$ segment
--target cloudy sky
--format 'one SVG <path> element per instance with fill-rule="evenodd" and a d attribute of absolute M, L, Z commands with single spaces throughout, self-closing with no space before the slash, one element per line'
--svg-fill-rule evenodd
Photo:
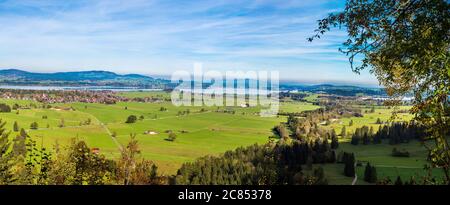
<path fill-rule="evenodd" d="M 191 70 L 195 62 L 203 63 L 204 68 L 208 70 L 279 70 L 282 79 L 313 83 L 336 82 L 377 85 L 376 79 L 366 72 L 359 75 L 352 73 L 347 58 L 336 50 L 345 38 L 345 32 L 337 30 L 329 33 L 326 37 L 312 43 L 307 42 L 306 38 L 312 35 L 318 19 L 325 17 L 329 13 L 338 11 L 344 7 L 342 0 L 208 0 L 188 1 L 182 0 L 5 0 L 0 0 L 0 68 L 17 68 L 30 71 L 43 72 L 86 70 L 105 70 L 121 73 L 137 73 L 149 75 L 168 75 L 177 70 Z"/>

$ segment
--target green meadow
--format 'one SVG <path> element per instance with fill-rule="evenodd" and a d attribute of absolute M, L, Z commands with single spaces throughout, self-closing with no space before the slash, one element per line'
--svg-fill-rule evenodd
<path fill-rule="evenodd" d="M 14 121 L 18 122 L 20 128 L 24 128 L 39 144 L 50 149 L 57 144 L 65 147 L 74 137 L 86 141 L 91 148 L 99 148 L 101 153 L 111 158 L 116 158 L 120 156 L 120 148 L 126 145 L 130 138 L 130 134 L 135 134 L 140 146 L 142 156 L 155 162 L 163 174 L 174 174 L 181 164 L 206 155 L 217 155 L 241 146 L 246 146 L 256 143 L 266 143 L 273 134 L 271 130 L 275 125 L 286 121 L 286 117 L 274 117 L 270 118 L 260 117 L 259 112 L 262 107 L 195 107 L 173 106 L 170 101 L 166 101 L 151 103 L 129 102 L 122 102 L 110 105 L 89 103 L 52 104 L 52 108 L 42 108 L 42 104 L 27 100 L 20 100 L 0 99 L 1 103 L 12 105 L 17 103 L 27 109 L 14 110 L 10 113 L 0 113 L 0 118 L 7 122 L 7 128 L 12 131 Z M 361 145 L 355 146 L 348 143 L 350 137 L 340 139 L 340 146 L 338 151 L 355 152 L 358 161 L 369 162 L 376 166 L 379 178 L 390 177 L 393 181 L 398 174 L 407 180 L 411 176 L 420 176 L 425 174 L 423 167 L 426 163 L 426 151 L 419 143 L 415 142 L 393 146 L 386 143 L 378 145 Z M 379 125 L 374 122 L 379 118 L 384 122 L 389 122 L 393 110 L 379 105 L 372 114 L 368 107 L 362 107 L 364 117 L 341 118 L 324 127 L 335 129 L 338 134 L 345 125 L 348 133 L 352 133 L 355 129 L 364 125 L 374 127 L 375 132 Z M 343 164 L 326 164 L 322 165 L 331 184 L 349 184 L 354 179 L 343 176 Z M 320 108 L 308 102 L 300 102 L 290 101 L 281 103 L 279 112 L 298 112 Z M 154 97 L 170 99 L 169 93 L 158 92 L 122 92 L 118 94 L 126 97 Z M 408 150 L 412 155 L 408 158 L 397 158 L 391 156 L 391 152 L 394 147 Z M 357 184 L 367 184 L 362 180 L 365 167 L 356 167 L 359 178 Z M 412 116 L 407 113 L 399 113 L 397 121 L 411 120 Z M 135 115 L 139 119 L 134 123 L 124 123 L 129 115 Z M 168 132 L 174 132 L 177 136 L 175 141 L 168 141 Z M 37 122 L 40 127 L 36 130 L 30 129 L 31 122 Z M 349 121 L 353 119 L 353 125 L 349 126 Z M 400 107 L 402 111 L 410 107 Z M 317 96 L 311 96 L 312 100 Z M 13 132 L 11 136 L 18 134 Z M 86 124 L 89 119 L 90 123 Z"/>
<path fill-rule="evenodd" d="M 378 118 L 385 124 L 396 121 L 409 121 L 414 117 L 408 113 L 397 113 L 397 116 L 394 118 L 392 118 L 392 112 L 394 112 L 393 108 L 382 106 L 375 106 L 375 112 L 371 113 L 369 108 L 361 107 L 363 117 L 341 118 L 329 125 L 329 127 L 335 129 L 336 133 L 340 134 L 343 127 L 346 126 L 346 133 L 354 133 L 355 129 L 364 126 L 372 127 L 376 133 L 380 125 L 376 123 Z M 399 106 L 398 109 L 401 110 L 408 110 L 412 107 L 408 106 Z M 353 125 L 350 127 L 350 121 L 353 121 Z"/>
<path fill-rule="evenodd" d="M 376 167 L 378 180 L 388 178 L 395 181 L 398 175 L 402 178 L 403 182 L 409 180 L 413 176 L 417 181 L 428 174 L 424 169 L 424 165 L 429 164 L 426 160 L 427 150 L 418 142 L 412 141 L 412 142 L 395 145 L 391 145 L 387 142 L 375 145 L 352 145 L 349 143 L 340 143 L 339 148 L 337 152 L 343 151 L 348 152 L 353 152 L 356 156 L 356 160 L 361 162 L 362 166 L 357 166 L 356 168 L 358 179 L 356 184 L 361 185 L 366 185 L 370 183 L 364 182 L 364 174 L 365 166 L 367 162 Z M 348 185 L 352 183 L 353 179 L 352 177 L 343 176 L 344 164 L 326 164 L 324 165 L 314 165 L 323 167 L 330 184 L 337 184 Z M 406 150 L 410 153 L 410 157 L 394 157 L 391 155 L 393 147 L 402 150 Z M 438 177 L 443 177 L 442 171 L 438 169 L 432 169 L 433 176 Z"/>
<path fill-rule="evenodd" d="M 1 102 L 12 105 L 16 103 L 28 107 L 18 111 L 14 110 L 10 113 L 0 113 L 0 118 L 7 122 L 7 128 L 12 130 L 14 121 L 18 122 L 20 128 L 24 128 L 39 144 L 50 149 L 56 145 L 65 146 L 74 138 L 85 140 L 91 148 L 99 148 L 100 152 L 111 158 L 116 158 L 120 156 L 120 147 L 126 145 L 130 138 L 130 134 L 135 134 L 140 146 L 142 156 L 155 162 L 163 174 L 173 174 L 183 162 L 187 162 L 206 155 L 217 155 L 241 146 L 246 146 L 257 143 L 266 143 L 273 134 L 271 130 L 274 126 L 287 119 L 283 117 L 262 117 L 258 114 L 262 107 L 252 107 L 244 108 L 239 106 L 235 107 L 177 107 L 166 101 L 154 103 L 122 102 L 111 105 L 87 103 L 52 104 L 52 109 L 42 108 L 42 104 L 36 102 L 24 100 L 1 100 Z M 290 102 L 281 104 L 280 110 L 289 111 L 299 111 L 317 109 L 318 107 L 308 103 L 301 103 Z M 119 94 L 126 97 L 171 97 L 165 92 L 123 92 Z M 130 114 L 142 118 L 131 124 L 124 123 Z M 175 141 L 167 141 L 169 130 L 178 136 Z M 39 125 L 38 129 L 30 129 L 30 124 L 36 121 Z M 84 124 L 89 120 L 90 124 Z M 11 136 L 15 136 L 14 131 Z"/>
<path fill-rule="evenodd" d="M 395 121 L 409 121 L 414 117 L 408 113 L 397 113 L 396 117 L 392 119 L 393 108 L 382 106 L 375 106 L 375 112 L 370 112 L 371 108 L 361 106 L 363 117 L 355 117 L 338 119 L 327 126 L 322 125 L 335 130 L 338 135 L 345 125 L 348 135 L 344 138 L 339 138 L 340 145 L 337 153 L 342 151 L 355 153 L 356 160 L 362 162 L 362 166 L 356 167 L 357 171 L 358 179 L 356 184 L 362 185 L 369 184 L 363 181 L 364 175 L 365 163 L 369 162 L 370 164 L 375 166 L 377 170 L 378 179 L 383 179 L 387 177 L 395 182 L 397 175 L 401 177 L 403 181 L 408 180 L 412 177 L 419 179 L 428 174 L 423 168 L 428 162 L 426 161 L 427 151 L 423 145 L 416 141 L 395 145 L 391 145 L 385 140 L 382 144 L 358 145 L 353 145 L 348 142 L 351 140 L 351 134 L 354 133 L 355 129 L 364 126 L 373 127 L 375 133 L 381 125 L 376 123 L 378 117 L 385 124 Z M 326 164 L 324 165 L 314 165 L 323 167 L 330 184 L 351 184 L 353 178 L 343 176 L 344 164 Z M 392 148 L 409 151 L 411 157 L 392 157 Z M 432 169 L 433 176 L 439 177 L 443 175 L 439 169 Z M 399 106 L 397 110 L 409 110 L 411 106 Z M 353 125 L 349 126 L 350 121 L 353 121 Z"/>

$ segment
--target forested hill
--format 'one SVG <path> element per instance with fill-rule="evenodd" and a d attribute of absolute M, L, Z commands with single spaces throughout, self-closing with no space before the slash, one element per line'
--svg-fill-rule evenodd
<path fill-rule="evenodd" d="M 10 85 L 50 85 L 55 86 L 62 85 L 83 86 L 81 85 L 104 86 L 128 86 L 151 87 L 162 87 L 169 82 L 166 80 L 157 79 L 147 76 L 135 74 L 120 75 L 112 72 L 104 71 L 90 71 L 68 72 L 44 73 L 37 73 L 14 69 L 5 69 L 0 71 L 0 83 Z"/>
<path fill-rule="evenodd" d="M 15 69 L 6 69 L 4 70 L 0 70 L 0 79 L 5 80 L 20 80 L 43 81 L 74 81 L 97 80 L 110 80 L 123 78 L 136 79 L 153 80 L 153 78 L 146 76 L 136 74 L 122 75 L 117 74 L 112 72 L 104 71 L 91 71 L 69 72 L 43 73 L 36 73 Z"/>

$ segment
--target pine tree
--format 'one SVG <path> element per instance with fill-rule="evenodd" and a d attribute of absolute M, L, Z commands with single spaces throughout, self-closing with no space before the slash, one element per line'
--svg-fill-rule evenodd
<path fill-rule="evenodd" d="M 372 183 L 376 183 L 378 180 L 377 176 L 377 172 L 375 166 L 371 166 L 371 173 L 370 182 Z"/>
<path fill-rule="evenodd" d="M 398 176 L 394 184 L 395 185 L 403 185 L 403 183 L 400 176 Z"/>
<path fill-rule="evenodd" d="M 13 152 L 14 156 L 21 156 L 25 157 L 26 153 L 26 140 L 29 136 L 28 135 L 25 131 L 24 129 L 21 129 L 19 134 L 16 137 L 14 141 L 13 148 Z"/>
<path fill-rule="evenodd" d="M 354 145 L 358 145 L 361 137 L 360 134 L 359 130 L 360 130 L 358 127 L 357 129 L 353 135 L 352 134 L 351 144 Z"/>
<path fill-rule="evenodd" d="M 371 163 L 367 163 L 365 168 L 364 175 L 364 181 L 371 183 L 370 182 L 372 173 L 371 172 L 372 170 L 370 164 Z"/>
<path fill-rule="evenodd" d="M 366 132 L 363 137 L 363 144 L 366 145 L 370 144 L 370 138 L 368 134 Z"/>
<path fill-rule="evenodd" d="M 348 153 L 344 153 L 344 164 L 345 162 L 344 172 L 345 176 L 352 177 L 356 176 L 355 175 L 355 158 L 353 153 L 349 154 Z"/>
<path fill-rule="evenodd" d="M 338 139 L 336 135 L 332 135 L 331 149 L 336 149 L 340 146 L 339 145 Z"/>
<path fill-rule="evenodd" d="M 345 124 L 341 130 L 341 134 L 340 134 L 342 138 L 345 138 L 347 134 L 346 131 L 346 127 Z"/>
<path fill-rule="evenodd" d="M 13 174 L 11 168 L 10 161 L 11 163 L 11 154 L 6 151 L 10 149 L 11 143 L 9 139 L 9 134 L 4 127 L 5 127 L 6 122 L 3 122 L 0 118 L 0 185 L 9 184 L 13 179 Z"/>
<path fill-rule="evenodd" d="M 314 184 L 317 185 L 328 185 L 328 180 L 326 179 L 324 171 L 322 167 L 319 167 L 314 170 L 314 176 L 316 180 Z"/>
<path fill-rule="evenodd" d="M 380 144 L 381 142 L 381 140 L 382 136 L 381 138 L 382 132 L 381 125 L 380 125 L 377 132 L 374 136 L 373 139 L 373 143 L 376 144 Z"/>
<path fill-rule="evenodd" d="M 13 130 L 14 132 L 18 132 L 19 131 L 19 127 L 17 121 L 15 121 L 13 125 Z"/>
<path fill-rule="evenodd" d="M 376 124 L 383 124 L 383 123 L 380 118 L 377 118 Z"/>

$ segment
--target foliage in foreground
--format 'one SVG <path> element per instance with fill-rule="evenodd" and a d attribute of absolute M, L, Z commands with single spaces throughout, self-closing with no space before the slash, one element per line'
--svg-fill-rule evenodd
<path fill-rule="evenodd" d="M 122 149 L 120 160 L 114 160 L 106 159 L 104 155 L 93 152 L 84 141 L 73 139 L 69 146 L 62 148 L 57 144 L 55 145 L 54 152 L 50 152 L 42 146 L 38 146 L 35 141 L 30 138 L 22 128 L 20 134 L 10 141 L 9 135 L 4 128 L 5 123 L 0 120 L 0 185 L 8 184 L 39 185 L 93 185 L 116 184 L 121 185 L 156 184 L 160 184 L 164 183 L 164 178 L 157 175 L 157 167 L 150 161 L 142 159 L 139 155 L 139 147 L 133 135 L 127 146 Z"/>

